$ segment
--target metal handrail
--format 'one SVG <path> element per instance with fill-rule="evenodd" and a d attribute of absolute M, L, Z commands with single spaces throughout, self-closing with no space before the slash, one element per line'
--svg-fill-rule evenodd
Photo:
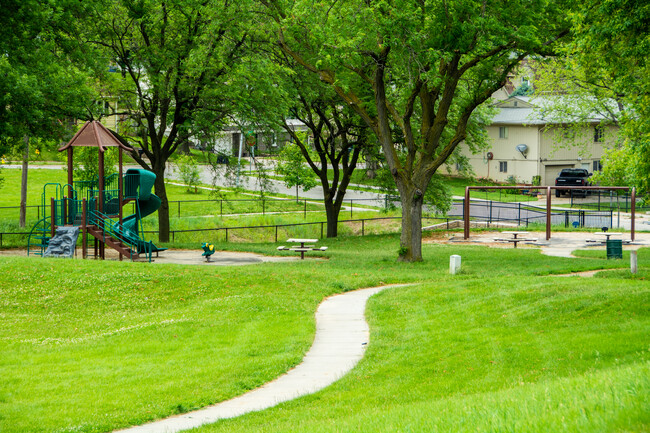
<path fill-rule="evenodd" d="M 89 224 L 93 224 L 100 228 L 105 235 L 107 234 L 128 246 L 132 257 L 134 253 L 137 253 L 139 245 L 143 245 L 145 254 L 151 262 L 152 247 L 137 235 L 131 231 L 125 228 L 117 221 L 98 211 L 89 211 Z M 103 242 L 107 238 L 104 236 Z"/>

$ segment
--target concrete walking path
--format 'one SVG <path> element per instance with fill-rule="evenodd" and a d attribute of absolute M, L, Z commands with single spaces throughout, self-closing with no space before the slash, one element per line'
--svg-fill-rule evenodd
<path fill-rule="evenodd" d="M 332 296 L 324 300 L 316 311 L 316 333 L 314 342 L 301 364 L 283 375 L 259 388 L 235 398 L 197 411 L 118 431 L 122 433 L 168 433 L 177 432 L 216 422 L 221 419 L 233 418 L 250 412 L 259 411 L 299 397 L 319 391 L 343 377 L 362 359 L 369 340 L 369 327 L 365 319 L 365 309 L 367 301 L 370 297 L 388 288 L 401 287 L 409 285 L 405 284 L 363 289 Z"/>

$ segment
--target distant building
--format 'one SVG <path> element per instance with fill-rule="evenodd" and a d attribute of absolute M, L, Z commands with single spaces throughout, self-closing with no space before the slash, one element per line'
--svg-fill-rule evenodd
<path fill-rule="evenodd" d="M 100 122 L 109 129 L 119 133 L 121 128 L 121 123 L 124 120 L 117 115 L 119 107 L 119 99 L 114 96 L 105 96 L 95 102 L 99 108 L 102 115 Z"/>
<path fill-rule="evenodd" d="M 513 179 L 521 183 L 546 185 L 553 185 L 557 175 L 563 168 L 586 168 L 590 173 L 601 169 L 600 161 L 605 149 L 614 145 L 618 128 L 614 126 L 603 126 L 603 118 L 598 116 L 578 126 L 567 128 L 570 122 L 561 123 L 545 118 L 543 106 L 550 102 L 542 97 L 515 96 L 495 104 L 500 110 L 487 128 L 491 146 L 480 154 L 473 154 L 461 143 L 460 150 L 468 159 L 475 176 L 504 182 Z M 573 144 L 567 145 L 570 140 Z"/>
<path fill-rule="evenodd" d="M 249 156 L 251 152 L 251 145 L 255 145 L 255 154 L 268 154 L 277 153 L 285 144 L 293 141 L 291 136 L 285 132 L 270 132 L 258 129 L 253 127 L 244 132 L 239 126 L 229 126 L 223 130 L 221 134 L 214 138 L 214 142 L 203 144 L 208 144 L 218 153 L 235 156 L 239 155 L 240 143 L 242 150 L 242 156 Z M 290 119 L 286 121 L 294 131 L 303 131 L 307 132 L 308 128 L 301 121 Z"/>

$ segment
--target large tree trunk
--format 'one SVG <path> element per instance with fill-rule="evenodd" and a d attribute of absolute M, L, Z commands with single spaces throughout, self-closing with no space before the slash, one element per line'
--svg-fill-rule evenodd
<path fill-rule="evenodd" d="M 28 171 L 29 149 L 29 137 L 25 135 L 24 140 L 24 151 L 22 164 L 21 181 L 21 192 L 20 207 L 19 226 L 23 229 L 26 225 L 26 212 L 27 190 Z"/>
<path fill-rule="evenodd" d="M 161 199 L 161 205 L 158 211 L 159 235 L 159 242 L 169 242 L 170 236 L 169 202 L 166 194 L 166 190 L 164 181 L 165 165 L 164 163 L 158 163 L 153 166 L 153 170 L 156 175 L 155 185 L 155 194 Z"/>
<path fill-rule="evenodd" d="M 331 199 L 327 200 L 327 198 L 324 202 L 326 212 L 327 224 L 327 237 L 330 238 L 337 237 L 338 233 L 338 218 L 340 213 L 341 205 L 340 203 L 336 204 Z"/>
<path fill-rule="evenodd" d="M 422 251 L 421 247 L 422 231 L 422 218 L 423 192 L 414 187 L 409 188 L 398 186 L 400 191 L 400 197 L 402 208 L 402 225 L 400 240 L 399 261 L 409 262 L 422 261 Z"/>

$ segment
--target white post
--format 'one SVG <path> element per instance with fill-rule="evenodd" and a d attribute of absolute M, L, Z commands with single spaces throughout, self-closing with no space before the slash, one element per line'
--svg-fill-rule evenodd
<path fill-rule="evenodd" d="M 450 258 L 450 274 L 455 275 L 456 273 L 460 271 L 461 265 L 461 256 L 459 255 L 451 255 Z"/>
<path fill-rule="evenodd" d="M 630 260 L 631 272 L 632 274 L 636 274 L 637 272 L 637 251 L 635 250 L 631 251 L 630 252 Z"/>

